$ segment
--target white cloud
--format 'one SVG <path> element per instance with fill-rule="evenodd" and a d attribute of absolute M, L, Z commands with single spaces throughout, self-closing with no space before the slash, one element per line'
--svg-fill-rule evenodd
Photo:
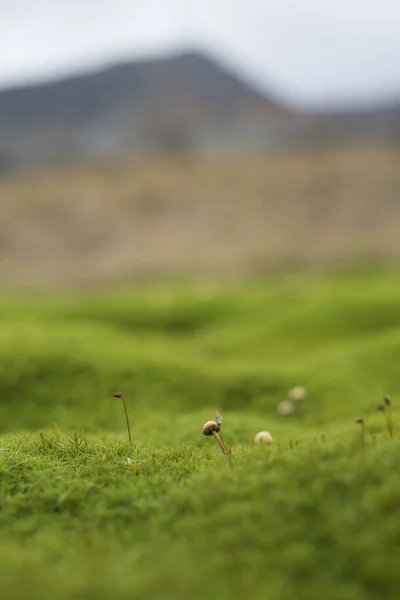
<path fill-rule="evenodd" d="M 233 0 L 143 0 L 72 0 L 68 2 L 60 0 L 0 0 L 0 85 L 58 75 L 77 69 L 84 69 L 123 57 L 129 58 L 186 46 L 204 46 L 238 68 L 264 88 L 270 86 L 293 101 L 315 103 L 354 101 L 367 102 L 376 98 L 400 94 L 400 4 L 395 0 Z"/>

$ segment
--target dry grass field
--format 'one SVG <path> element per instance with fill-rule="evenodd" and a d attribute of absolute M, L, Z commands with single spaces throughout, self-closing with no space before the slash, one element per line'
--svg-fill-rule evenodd
<path fill-rule="evenodd" d="M 179 276 L 208 276 L 227 277 L 259 274 L 267 270 L 328 267 L 366 260 L 377 262 L 400 259 L 400 151 L 386 150 L 353 150 L 290 154 L 198 157 L 187 156 L 147 158 L 15 176 L 0 180 L 0 279 L 3 285 L 71 287 Z"/>

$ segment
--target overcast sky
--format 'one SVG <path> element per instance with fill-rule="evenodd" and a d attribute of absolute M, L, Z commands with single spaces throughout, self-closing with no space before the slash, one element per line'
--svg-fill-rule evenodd
<path fill-rule="evenodd" d="M 400 99 L 400 0 L 207 0 L 32 0 L 0 0 L 0 87 L 39 80 L 100 66 L 123 58 L 128 59 L 158 54 L 185 48 L 203 48 L 265 90 L 271 90 L 291 103 L 307 105 L 363 104 Z"/>

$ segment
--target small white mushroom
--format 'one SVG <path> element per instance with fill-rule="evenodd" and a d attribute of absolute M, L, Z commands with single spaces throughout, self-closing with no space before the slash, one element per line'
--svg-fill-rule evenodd
<path fill-rule="evenodd" d="M 289 397 L 291 401 L 297 402 L 302 401 L 307 395 L 307 391 L 305 387 L 301 386 L 294 386 L 289 392 Z"/>
<path fill-rule="evenodd" d="M 285 400 L 278 404 L 277 409 L 278 413 L 285 416 L 291 414 L 294 410 L 294 405 L 291 401 Z"/>
<path fill-rule="evenodd" d="M 261 431 L 255 435 L 254 442 L 257 445 L 261 444 L 261 443 L 265 445 L 269 445 L 273 444 L 274 441 L 272 436 L 269 432 L 265 431 Z"/>

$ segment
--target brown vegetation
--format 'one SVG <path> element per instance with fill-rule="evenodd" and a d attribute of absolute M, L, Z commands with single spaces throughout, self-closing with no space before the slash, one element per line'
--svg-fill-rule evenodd
<path fill-rule="evenodd" d="M 173 275 L 208 275 L 222 277 L 257 274 L 270 269 L 336 265 L 348 260 L 369 259 L 400 259 L 400 151 L 360 151 L 350 150 L 307 154 L 194 157 L 189 156 L 152 158 L 116 164 L 100 164 L 8 178 L 0 182 L 0 278 L 4 284 L 67 286 L 133 280 L 142 277 L 165 277 Z"/>

